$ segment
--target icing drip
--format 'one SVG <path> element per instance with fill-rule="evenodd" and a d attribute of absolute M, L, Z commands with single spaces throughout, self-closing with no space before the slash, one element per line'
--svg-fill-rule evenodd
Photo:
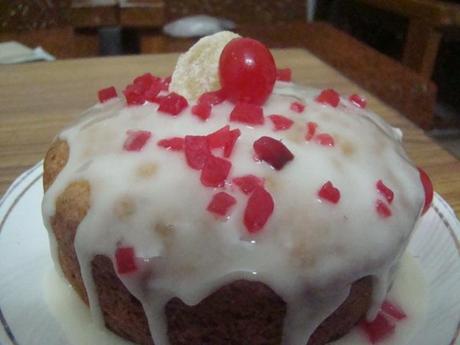
<path fill-rule="evenodd" d="M 314 329 L 344 301 L 353 282 L 367 275 L 374 276 L 373 305 L 368 315 L 371 319 L 384 298 L 393 279 L 394 269 L 420 213 L 424 198 L 417 169 L 410 163 L 400 144 L 401 134 L 374 114 L 358 108 L 344 98 L 337 108 L 315 102 L 318 91 L 279 82 L 263 108 L 264 115 L 280 114 L 294 121 L 289 129 L 275 132 L 267 117 L 263 125 L 251 126 L 228 120 L 234 105 L 226 101 L 214 106 L 210 118 L 205 122 L 193 115 L 189 105 L 177 118 L 156 112 L 159 105 L 149 103 L 127 108 L 118 98 L 96 106 L 78 123 L 62 132 L 60 138 L 68 142 L 70 148 L 69 161 L 45 195 L 43 209 L 45 221 L 54 215 L 56 199 L 72 181 L 88 181 L 91 187 L 90 209 L 78 228 L 75 245 L 92 311 L 96 320 L 102 321 L 91 271 L 91 259 L 100 254 L 113 258 L 119 244 L 135 248 L 139 272 L 120 275 L 120 279 L 144 307 L 155 345 L 168 345 L 164 307 L 169 298 L 176 297 L 193 306 L 221 286 L 236 279 L 261 281 L 271 287 L 288 304 L 282 344 L 305 345 Z M 183 153 L 166 150 L 156 144 L 161 139 L 213 133 L 227 124 L 242 131 L 230 158 L 232 166 L 224 188 L 206 188 L 200 182 L 200 171 L 189 169 Z M 251 235 L 244 226 L 243 217 L 247 196 L 231 183 L 232 177 L 253 175 L 265 180 L 265 187 L 273 197 L 275 205 L 273 213 L 261 231 Z M 254 160 L 253 143 L 263 135 L 279 139 L 296 157 L 277 172 L 267 162 Z M 223 189 L 237 200 L 227 217 L 218 217 L 205 210 L 213 195 Z M 390 217 L 382 219 L 375 210 L 375 202 L 382 198 L 375 186 L 380 179 L 394 192 Z M 153 133 L 141 151 L 135 152 L 122 151 L 127 130 L 144 130 Z M 328 133 L 334 140 L 333 146 L 305 140 L 307 122 L 316 122 L 318 133 Z M 329 180 L 340 190 L 340 199 L 335 205 L 318 197 L 318 190 Z M 307 106 L 300 113 L 289 108 L 296 100 Z"/>

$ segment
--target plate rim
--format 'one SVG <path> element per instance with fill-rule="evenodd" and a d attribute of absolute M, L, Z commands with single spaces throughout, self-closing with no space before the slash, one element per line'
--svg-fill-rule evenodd
<path fill-rule="evenodd" d="M 3 215 L 0 215 L 0 236 L 8 218 L 15 207 L 22 198 L 43 176 L 43 170 L 25 185 L 22 184 L 39 168 L 43 168 L 43 161 L 41 161 L 17 177 L 7 190 L 0 200 L 0 210 L 7 202 L 12 195 L 14 198 Z M 431 206 L 440 220 L 445 226 L 457 250 L 460 259 L 460 239 L 450 221 L 456 222 L 458 227 L 460 227 L 460 222 L 457 218 L 455 212 L 451 209 L 449 205 L 442 197 L 442 196 L 435 192 L 432 205 Z M 0 305 L 0 323 L 2 327 L 2 331 L 6 334 L 6 338 L 10 343 L 12 345 L 20 345 L 17 341 L 12 330 L 9 325 L 4 315 Z M 460 320 L 457 325 L 456 333 L 451 341 L 448 345 L 455 345 L 458 339 L 460 339 Z M 446 216 L 441 209 L 441 205 L 445 211 L 450 212 L 450 217 L 446 217 Z M 0 338 L 0 345 L 8 345 L 3 343 Z M 18 190 L 18 194 L 14 196 L 13 195 L 16 190 Z M 18 187 L 22 187 L 22 190 L 18 189 Z"/>

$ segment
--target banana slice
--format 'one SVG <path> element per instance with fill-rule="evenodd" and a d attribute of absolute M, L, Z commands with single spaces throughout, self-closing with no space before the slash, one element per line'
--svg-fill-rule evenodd
<path fill-rule="evenodd" d="M 190 101 L 194 100 L 203 93 L 216 90 L 220 88 L 219 75 L 218 70 L 219 60 L 222 50 L 229 41 L 240 36 L 230 31 L 224 31 L 208 36 L 202 38 L 185 53 L 180 56 L 172 76 L 170 87 L 170 91 L 175 92 L 185 97 Z"/>

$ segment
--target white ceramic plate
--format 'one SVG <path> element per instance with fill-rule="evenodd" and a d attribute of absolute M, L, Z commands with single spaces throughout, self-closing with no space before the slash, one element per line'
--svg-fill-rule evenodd
<path fill-rule="evenodd" d="M 41 219 L 42 179 L 43 166 L 41 162 L 23 174 L 15 181 L 0 201 L 0 345 L 69 345 L 59 324 L 52 315 L 44 297 L 44 278 L 53 266 L 49 252 L 48 238 Z M 427 284 L 428 294 L 428 311 L 424 322 L 409 343 L 399 345 L 459 345 L 460 305 L 460 223 L 452 210 L 440 196 L 436 194 L 432 207 L 422 220 L 409 245 L 409 252 L 419 260 Z"/>

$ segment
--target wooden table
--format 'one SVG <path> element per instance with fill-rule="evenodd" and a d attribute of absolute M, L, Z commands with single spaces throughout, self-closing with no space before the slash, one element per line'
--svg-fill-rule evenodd
<path fill-rule="evenodd" d="M 172 54 L 83 59 L 21 65 L 0 66 L 0 195 L 17 176 L 42 158 L 54 136 L 66 125 L 77 118 L 79 114 L 97 101 L 96 91 L 104 86 L 114 85 L 121 89 L 134 77 L 147 71 L 164 76 L 171 74 L 178 55 Z M 460 212 L 460 161 L 448 153 L 399 113 L 363 90 L 305 50 L 301 49 L 273 50 L 278 66 L 292 68 L 295 82 L 319 88 L 332 87 L 343 93 L 351 93 L 356 92 L 369 98 L 369 108 L 380 114 L 394 126 L 400 127 L 404 131 L 406 147 L 413 160 L 430 174 L 436 189 L 450 204 L 459 216 Z"/>

